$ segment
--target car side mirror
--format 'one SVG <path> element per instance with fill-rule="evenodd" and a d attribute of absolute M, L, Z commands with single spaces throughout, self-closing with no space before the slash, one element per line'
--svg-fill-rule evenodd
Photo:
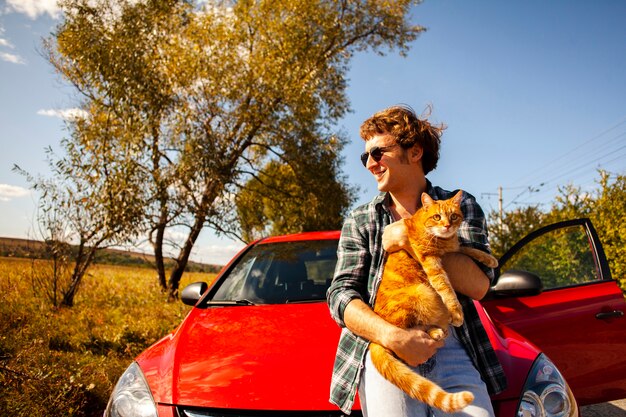
<path fill-rule="evenodd" d="M 532 296 L 540 294 L 543 289 L 543 285 L 541 279 L 536 275 L 530 272 L 521 270 L 509 270 L 498 277 L 497 281 L 490 289 L 486 297 L 487 299 Z"/>
<path fill-rule="evenodd" d="M 204 282 L 196 282 L 186 286 L 181 293 L 181 299 L 184 304 L 192 306 L 196 305 L 198 301 L 206 291 L 208 287 L 208 284 Z"/>

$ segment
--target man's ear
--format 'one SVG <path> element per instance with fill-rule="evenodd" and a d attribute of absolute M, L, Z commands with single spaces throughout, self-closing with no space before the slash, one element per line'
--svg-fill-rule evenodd
<path fill-rule="evenodd" d="M 409 150 L 410 157 L 412 162 L 417 162 L 421 161 L 423 154 L 423 148 L 416 144 Z"/>

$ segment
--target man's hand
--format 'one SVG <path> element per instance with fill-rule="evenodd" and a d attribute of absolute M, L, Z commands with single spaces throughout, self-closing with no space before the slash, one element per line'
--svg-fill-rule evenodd
<path fill-rule="evenodd" d="M 410 329 L 402 329 L 398 328 L 385 343 L 387 348 L 391 349 L 397 356 L 410 366 L 416 366 L 425 362 L 436 353 L 436 350 L 444 346 L 443 340 L 436 341 L 432 339 L 422 326 L 418 326 Z"/>
<path fill-rule="evenodd" d="M 406 226 L 403 220 L 399 220 L 385 227 L 382 238 L 383 249 L 388 252 L 395 252 L 402 249 L 409 250 L 410 246 L 408 239 Z"/>
<path fill-rule="evenodd" d="M 359 299 L 353 299 L 346 307 L 344 314 L 344 320 L 347 327 L 354 333 L 368 340 L 379 344 L 391 350 L 401 359 L 411 366 L 416 366 L 427 361 L 439 348 L 443 347 L 443 340 L 436 341 L 430 337 L 425 328 L 420 326 L 408 329 L 402 329 L 388 322 L 375 313 L 366 303 Z"/>

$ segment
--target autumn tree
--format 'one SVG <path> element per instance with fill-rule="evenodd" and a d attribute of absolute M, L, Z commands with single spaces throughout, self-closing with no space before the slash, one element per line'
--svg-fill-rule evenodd
<path fill-rule="evenodd" d="M 352 196 L 356 189 L 346 189 L 344 182 L 335 180 L 339 177 L 339 152 L 343 143 L 337 136 L 328 140 L 326 144 L 320 146 L 314 141 L 305 141 L 284 154 L 282 158 L 269 161 L 257 175 L 252 176 L 235 196 L 236 209 L 238 220 L 244 240 L 250 241 L 263 236 L 321 230 L 340 229 L 346 210 L 352 203 Z"/>
<path fill-rule="evenodd" d="M 295 224 L 335 227 L 338 215 L 349 206 L 353 190 L 344 183 L 339 167 L 340 142 L 333 139 L 336 122 L 349 110 L 345 75 L 354 52 L 370 50 L 380 53 L 397 49 L 402 55 L 424 28 L 410 24 L 407 13 L 416 0 L 340 1 L 279 0 L 198 2 L 171 0 L 146 0 L 138 3 L 119 0 L 61 0 L 64 19 L 47 44 L 48 57 L 60 74 L 77 88 L 88 107 L 106 115 L 120 130 L 109 141 L 128 140 L 137 153 L 121 156 L 117 147 L 104 148 L 84 142 L 85 152 L 104 152 L 140 169 L 136 179 L 141 190 L 133 200 L 143 208 L 149 237 L 155 251 L 161 284 L 167 286 L 171 298 L 177 297 L 178 285 L 196 241 L 205 226 L 241 237 L 253 230 L 292 230 Z M 259 192 L 270 196 L 273 204 L 284 204 L 283 196 L 296 201 L 277 208 L 247 229 L 245 194 Z M 163 258 L 172 231 L 183 232 L 184 238 L 176 244 L 175 266 L 166 282 Z M 290 228 L 277 227 L 279 209 L 288 217 L 300 219 L 285 222 Z M 311 158 L 298 157 L 297 150 L 302 147 Z M 330 223 L 310 221 L 310 217 L 328 219 Z M 320 215 L 319 210 L 328 210 L 331 215 Z M 318 185 L 312 180 L 324 178 Z"/>

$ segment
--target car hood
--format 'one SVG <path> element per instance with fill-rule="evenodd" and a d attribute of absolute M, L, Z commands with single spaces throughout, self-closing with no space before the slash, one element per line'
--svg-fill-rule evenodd
<path fill-rule="evenodd" d="M 201 407 L 231 408 L 240 409 L 309 410 L 333 409 L 328 400 L 330 382 L 335 352 L 340 330 L 330 317 L 327 304 L 321 303 L 225 307 L 194 308 L 176 331 L 153 346 L 137 358 L 157 403 Z"/>

